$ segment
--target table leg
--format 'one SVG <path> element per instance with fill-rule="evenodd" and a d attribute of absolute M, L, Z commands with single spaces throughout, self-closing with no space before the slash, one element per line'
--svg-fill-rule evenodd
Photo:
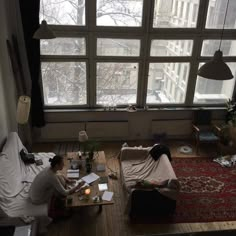
<path fill-rule="evenodd" d="M 99 212 L 103 211 L 102 210 L 102 205 L 99 205 Z"/>

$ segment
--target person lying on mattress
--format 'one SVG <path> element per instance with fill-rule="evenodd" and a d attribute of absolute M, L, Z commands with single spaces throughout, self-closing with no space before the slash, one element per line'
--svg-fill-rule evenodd
<path fill-rule="evenodd" d="M 179 192 L 180 190 L 180 185 L 178 180 L 176 179 L 168 179 L 163 181 L 149 180 L 138 180 L 136 183 L 135 187 L 137 188 L 151 190 L 155 189 L 157 190 L 164 195 L 174 200 L 176 200 Z"/>

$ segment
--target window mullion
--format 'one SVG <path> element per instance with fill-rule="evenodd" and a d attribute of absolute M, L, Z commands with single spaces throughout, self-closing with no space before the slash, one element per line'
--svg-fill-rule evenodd
<path fill-rule="evenodd" d="M 89 108 L 92 108 L 96 106 L 96 63 L 94 58 L 96 54 L 96 39 L 95 35 L 94 30 L 96 26 L 96 0 L 90 0 L 88 1 L 87 2 L 87 12 L 88 18 L 87 22 L 88 26 L 88 48 L 87 46 L 88 51 L 87 52 L 88 56 L 87 75 L 88 75 L 87 80 L 87 84 L 88 104 Z"/>
<path fill-rule="evenodd" d="M 95 38 L 93 33 L 90 32 L 89 35 L 89 45 L 88 56 L 89 58 L 87 67 L 88 69 L 87 73 L 88 75 L 87 83 L 88 101 L 88 105 L 91 109 L 91 107 L 95 107 L 96 103 L 96 63 L 94 59 L 94 54 L 96 51 L 96 38 Z"/>
<path fill-rule="evenodd" d="M 144 1 L 143 12 L 144 19 L 143 22 L 144 27 L 143 34 L 143 38 L 141 42 L 141 46 L 140 51 L 141 49 L 140 58 L 138 83 L 137 100 L 137 106 L 140 107 L 144 107 L 144 106 L 146 102 L 147 91 L 148 73 L 149 64 L 148 60 L 150 53 L 150 46 L 149 33 L 151 32 L 153 15 L 153 11 L 154 1 L 152 0 L 150 1 Z"/>
<path fill-rule="evenodd" d="M 197 74 L 199 62 L 196 58 L 200 58 L 202 43 L 201 37 L 195 37 L 194 40 L 194 44 L 192 52 L 192 55 L 190 63 L 190 67 L 189 78 L 187 87 L 185 105 L 187 106 L 191 106 L 193 105 L 193 101 L 195 89 L 196 84 Z"/>
<path fill-rule="evenodd" d="M 205 25 L 207 17 L 207 12 L 208 8 L 209 0 L 200 0 L 199 8 L 198 12 L 198 16 L 197 29 L 198 29 L 202 32 L 201 33 L 204 31 L 205 27 Z"/>

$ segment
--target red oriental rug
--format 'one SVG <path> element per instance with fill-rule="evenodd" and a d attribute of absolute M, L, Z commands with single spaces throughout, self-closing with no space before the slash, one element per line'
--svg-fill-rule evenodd
<path fill-rule="evenodd" d="M 236 221 L 236 167 L 226 168 L 228 167 L 222 167 L 217 163 L 213 162 L 211 159 L 197 158 L 173 158 L 172 165 L 179 180 L 181 185 L 181 190 L 177 204 L 176 211 L 172 218 L 167 220 L 170 223 L 210 222 L 219 221 Z"/>

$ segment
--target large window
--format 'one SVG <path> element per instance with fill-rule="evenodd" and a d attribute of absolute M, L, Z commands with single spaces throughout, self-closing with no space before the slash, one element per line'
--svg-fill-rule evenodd
<path fill-rule="evenodd" d="M 197 76 L 198 68 L 212 58 L 215 51 L 219 49 L 223 52 L 224 60 L 228 65 L 235 76 L 236 72 L 236 0 L 229 0 L 229 6 L 225 24 L 225 31 L 222 30 L 226 8 L 227 0 L 91 0 L 44 0 L 40 10 L 40 19 L 45 19 L 56 35 L 56 39 L 40 41 L 41 57 L 42 90 L 44 97 L 44 107 L 68 108 L 72 107 L 81 108 L 96 108 L 108 104 L 120 107 L 125 107 L 129 104 L 134 104 L 139 107 L 144 107 L 146 104 L 151 107 L 180 106 L 220 106 L 234 95 L 235 79 L 227 81 L 214 81 Z M 220 40 L 223 32 L 223 41 Z"/>
<path fill-rule="evenodd" d="M 85 25 L 85 1 L 87 0 L 64 0 L 66 1 L 58 0 L 41 0 L 41 6 L 40 11 L 41 15 L 41 19 L 46 18 L 48 24 L 59 25 Z"/>
<path fill-rule="evenodd" d="M 123 104 L 136 103 L 137 97 L 137 92 L 138 70 L 138 63 L 114 63 L 108 62 L 110 63 L 97 63 L 97 104 L 103 104 L 107 103 L 115 106 Z"/>
<path fill-rule="evenodd" d="M 205 79 L 201 77 L 197 77 L 197 81 L 195 89 L 194 98 L 194 103 L 199 104 L 197 103 L 212 104 L 220 104 L 225 103 L 226 100 L 232 97 L 235 82 L 232 78 L 232 80 L 218 81 L 207 79 Z M 236 62 L 234 63 L 227 63 L 231 70 L 234 75 L 236 74 Z M 202 66 L 202 63 L 199 65 Z"/>
<path fill-rule="evenodd" d="M 97 41 L 97 55 L 100 56 L 139 56 L 140 54 L 140 40 L 130 39 L 115 39 L 109 38 L 111 39 L 103 38 L 98 38 Z"/>
<path fill-rule="evenodd" d="M 134 26 L 136 27 L 140 27 L 142 23 L 143 1 L 145 0 L 117 0 L 119 1 L 113 0 L 97 0 L 96 5 L 97 6 L 96 11 L 96 15 L 97 25 L 100 26 L 123 26 L 130 27 Z"/>
<path fill-rule="evenodd" d="M 189 63 L 150 63 L 148 83 L 147 102 L 149 104 L 181 103 L 183 104 L 185 100 L 185 96 L 187 87 L 188 74 L 189 68 Z"/>
<path fill-rule="evenodd" d="M 43 62 L 41 66 L 44 92 L 44 101 L 45 105 L 81 105 L 86 104 L 86 66 L 85 62 Z"/>
<path fill-rule="evenodd" d="M 174 0 L 170 1 L 156 0 L 155 3 L 153 25 L 154 28 L 196 28 L 199 5 L 200 0 Z"/>
<path fill-rule="evenodd" d="M 159 57 L 164 56 L 170 57 L 173 56 L 190 56 L 192 53 L 193 40 L 152 40 L 151 45 L 151 51 L 150 55 L 153 56 Z"/>
<path fill-rule="evenodd" d="M 44 55 L 86 55 L 85 38 L 57 38 L 55 39 L 45 40 L 41 40 L 41 54 Z"/>

